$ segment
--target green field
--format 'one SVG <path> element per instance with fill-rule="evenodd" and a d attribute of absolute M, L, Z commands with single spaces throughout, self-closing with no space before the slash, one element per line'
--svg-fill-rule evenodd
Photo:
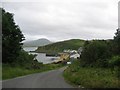
<path fill-rule="evenodd" d="M 51 64 L 41 65 L 43 66 L 39 69 L 25 69 L 27 68 L 17 66 L 13 67 L 7 64 L 7 65 L 4 64 L 2 68 L 2 78 L 3 80 L 8 79 L 14 78 L 20 76 L 28 75 L 29 74 L 38 73 L 50 70 L 57 69 L 64 66 L 63 64 Z"/>
<path fill-rule="evenodd" d="M 72 40 L 61 41 L 63 42 L 58 42 L 44 46 L 39 47 L 36 51 L 37 52 L 41 52 L 52 53 L 56 53 L 61 52 L 65 49 L 70 49 L 74 50 L 72 49 L 77 50 L 80 48 L 78 47 L 82 47 L 84 43 L 84 40 L 76 39 L 70 39 Z"/>
<path fill-rule="evenodd" d="M 120 84 L 120 79 L 118 77 L 118 73 L 117 73 L 118 71 L 114 69 L 106 68 L 96 68 L 80 67 L 79 64 L 81 64 L 77 61 L 75 62 L 68 67 L 64 72 L 64 74 L 65 80 L 69 82 L 69 83 L 74 85 L 78 87 L 78 86 L 88 88 L 120 88 L 119 82 Z"/>

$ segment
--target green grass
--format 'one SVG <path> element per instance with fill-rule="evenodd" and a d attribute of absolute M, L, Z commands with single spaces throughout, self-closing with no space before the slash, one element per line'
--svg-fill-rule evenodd
<path fill-rule="evenodd" d="M 83 87 L 88 88 L 120 88 L 119 83 L 120 83 L 120 79 L 118 79 L 117 71 L 113 70 L 114 69 L 104 68 L 93 68 L 83 67 L 85 68 L 78 66 L 81 64 L 78 62 L 79 61 L 75 62 L 68 67 L 64 72 L 64 74 L 63 74 L 66 80 L 70 83 L 74 85 Z"/>
<path fill-rule="evenodd" d="M 3 65 L 2 70 L 2 78 L 3 80 L 8 79 L 14 78 L 20 76 L 28 75 L 29 74 L 38 73 L 50 70 L 57 69 L 64 66 L 65 65 L 59 64 L 48 64 L 44 65 L 39 69 L 27 69 L 23 67 L 17 67 L 19 66 L 13 67 L 11 67 L 11 66 L 7 64 L 8 65 Z"/>
<path fill-rule="evenodd" d="M 37 52 L 41 52 L 52 53 L 56 53 L 61 52 L 65 49 L 71 49 L 78 50 L 78 48 L 83 46 L 84 42 L 84 40 L 76 39 L 72 39 L 70 40 L 69 40 L 58 42 L 44 46 L 39 47 L 36 51 Z"/>
<path fill-rule="evenodd" d="M 2 80 L 2 63 L 0 63 L 0 80 Z"/>

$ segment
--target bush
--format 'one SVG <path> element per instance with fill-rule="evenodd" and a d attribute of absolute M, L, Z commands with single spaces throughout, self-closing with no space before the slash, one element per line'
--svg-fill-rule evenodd
<path fill-rule="evenodd" d="M 110 67 L 113 67 L 120 66 L 120 56 L 114 56 L 108 61 L 110 62 L 108 62 Z"/>
<path fill-rule="evenodd" d="M 82 54 L 81 55 L 81 62 L 82 66 L 89 66 L 93 67 L 94 66 L 107 67 L 107 59 L 108 61 L 107 57 L 108 59 L 111 55 L 109 48 L 109 43 L 103 40 L 94 40 L 88 43 L 88 40 L 86 45 L 86 43 L 85 43 Z"/>
<path fill-rule="evenodd" d="M 20 66 L 18 67 L 23 67 L 27 69 L 40 69 L 42 67 L 43 63 L 39 63 L 36 59 L 36 55 L 30 54 L 29 54 L 23 50 L 21 50 L 21 51 L 15 62 L 14 62 L 10 65 L 12 65 L 12 67 Z"/>
<path fill-rule="evenodd" d="M 82 87 L 89 88 L 120 88 L 119 83 L 120 79 L 118 77 L 118 72 L 114 69 L 107 68 L 103 68 L 85 67 L 84 68 L 79 66 L 79 62 L 77 61 L 73 63 L 64 71 L 64 74 L 63 74 L 66 80 L 72 84 L 75 85 Z"/>
<path fill-rule="evenodd" d="M 30 55 L 26 52 L 22 50 L 19 54 L 19 57 L 18 55 L 17 59 L 14 63 L 20 66 L 26 66 L 24 65 L 28 66 L 30 65 L 27 65 L 31 63 L 32 65 L 32 62 L 35 57 L 32 55 Z"/>

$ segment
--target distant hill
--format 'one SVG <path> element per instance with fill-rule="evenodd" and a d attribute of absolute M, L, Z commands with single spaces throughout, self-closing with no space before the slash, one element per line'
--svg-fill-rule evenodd
<path fill-rule="evenodd" d="M 47 39 L 43 38 L 41 38 L 41 39 L 29 41 L 27 41 L 23 43 L 23 47 L 31 47 L 35 46 L 35 47 L 47 45 L 53 43 Z"/>
<path fill-rule="evenodd" d="M 39 48 L 35 51 L 37 52 L 41 52 L 50 53 L 54 53 L 61 52 L 65 49 L 71 49 L 78 50 L 79 47 L 83 46 L 84 42 L 84 40 L 76 39 L 70 39 L 72 40 L 68 40 L 54 43 L 48 45 L 37 47 Z"/>

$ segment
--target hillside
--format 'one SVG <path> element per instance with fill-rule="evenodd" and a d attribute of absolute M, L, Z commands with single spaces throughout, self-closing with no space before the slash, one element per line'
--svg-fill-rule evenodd
<path fill-rule="evenodd" d="M 26 47 L 35 47 L 47 45 L 53 43 L 47 39 L 43 38 L 40 39 L 31 41 L 24 42 L 23 46 Z"/>
<path fill-rule="evenodd" d="M 71 49 L 78 50 L 79 47 L 83 46 L 84 42 L 84 40 L 76 39 L 70 39 L 72 40 L 68 40 L 54 43 L 47 45 L 39 47 L 38 48 L 36 51 L 36 52 L 40 52 L 53 53 L 61 52 L 65 49 Z"/>

